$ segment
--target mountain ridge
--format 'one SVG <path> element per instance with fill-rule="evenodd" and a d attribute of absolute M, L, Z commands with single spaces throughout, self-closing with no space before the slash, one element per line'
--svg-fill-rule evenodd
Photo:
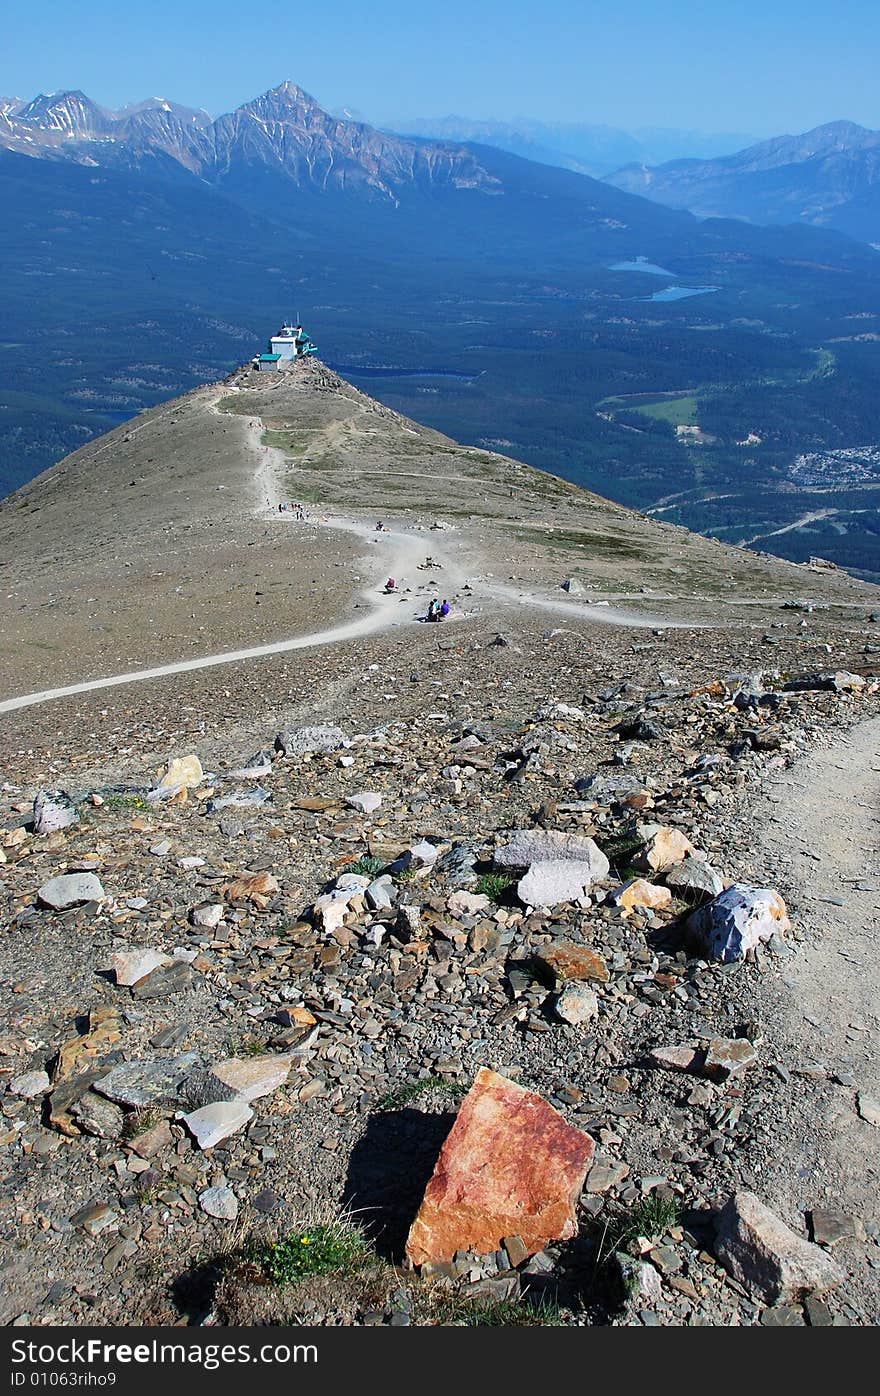
<path fill-rule="evenodd" d="M 641 194 L 671 207 L 686 209 L 702 217 L 740 217 L 757 223 L 802 222 L 835 229 L 869 242 L 880 241 L 880 132 L 843 120 L 826 123 L 801 134 L 779 136 L 713 160 L 679 160 L 652 167 L 641 164 L 628 165 L 605 177 L 605 181 L 630 193 Z"/>
<path fill-rule="evenodd" d="M 201 120 L 199 112 L 154 98 L 114 114 L 100 107 L 79 90 L 39 95 L 19 110 L 3 112 L 0 122 L 0 147 L 41 158 L 60 158 L 90 164 L 137 164 L 148 156 L 166 156 L 203 178 L 216 179 L 237 162 L 280 170 L 304 187 L 357 189 L 394 202 L 400 187 L 414 182 L 476 189 L 487 194 L 497 190 L 497 182 L 468 151 L 453 144 L 407 140 L 360 122 L 333 116 L 293 81 L 287 80 L 217 119 Z"/>

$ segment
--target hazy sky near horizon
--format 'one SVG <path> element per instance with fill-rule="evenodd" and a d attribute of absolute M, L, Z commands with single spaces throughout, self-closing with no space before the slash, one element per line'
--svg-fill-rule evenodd
<path fill-rule="evenodd" d="M 124 5 L 117 0 L 90 0 L 82 7 L 65 0 L 42 0 L 38 6 L 18 6 L 7 15 L 0 64 L 0 93 L 28 98 L 40 91 L 78 88 L 110 108 L 155 94 L 221 114 L 290 77 L 330 109 L 354 108 L 368 120 L 389 124 L 417 116 L 521 117 L 612 125 L 629 129 L 647 126 L 770 134 L 799 131 L 841 117 L 880 128 L 880 90 L 875 77 L 880 50 L 879 0 L 840 0 L 833 6 L 814 0 L 603 0 L 445 0 L 439 4 L 410 0 L 271 0 L 162 0 Z"/>

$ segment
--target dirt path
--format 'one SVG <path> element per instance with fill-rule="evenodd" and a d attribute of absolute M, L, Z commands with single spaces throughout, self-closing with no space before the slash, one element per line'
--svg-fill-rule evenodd
<path fill-rule="evenodd" d="M 328 528 L 352 532 L 376 547 L 383 560 L 375 578 L 360 594 L 361 604 L 367 607 L 366 614 L 328 629 L 255 647 L 232 650 L 212 655 L 19 696 L 0 702 L 0 714 L 63 697 L 266 656 L 360 638 L 380 630 L 412 620 L 410 609 L 401 606 L 401 597 L 396 592 L 385 596 L 380 587 L 386 576 L 415 576 L 417 565 L 425 554 L 424 538 L 392 530 L 375 536 L 369 527 L 350 520 L 337 519 L 327 524 Z"/>
<path fill-rule="evenodd" d="M 606 603 L 580 603 L 544 596 L 515 587 L 494 584 L 487 589 L 492 597 L 517 607 L 525 606 L 538 608 L 573 619 L 594 621 L 603 624 L 611 624 L 623 627 L 663 629 L 684 628 L 699 629 L 704 627 L 693 622 L 672 620 L 664 617 L 614 607 Z"/>
<path fill-rule="evenodd" d="M 871 1256 L 880 1259 L 880 1251 L 871 1239 L 871 1227 L 880 1227 L 880 1187 L 878 1183 L 879 1129 L 858 1116 L 858 1093 L 880 1097 L 880 976 L 877 964 L 880 945 L 880 718 L 854 727 L 845 737 L 816 752 L 775 781 L 768 796 L 771 804 L 755 855 L 770 873 L 775 867 L 782 890 L 792 899 L 794 920 L 805 938 L 798 954 L 786 964 L 781 980 L 765 989 L 764 1021 L 774 1023 L 773 1045 L 778 1061 L 825 1067 L 825 1078 L 786 1122 L 786 1136 L 775 1143 L 782 1176 L 788 1175 L 792 1210 L 802 1208 L 805 1200 L 851 1213 L 868 1227 L 868 1246 L 851 1244 L 836 1248 L 866 1311 L 880 1321 L 880 1273 L 866 1263 Z"/>

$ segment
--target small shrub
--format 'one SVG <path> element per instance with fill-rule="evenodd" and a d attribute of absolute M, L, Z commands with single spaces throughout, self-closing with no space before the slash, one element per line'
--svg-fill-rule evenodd
<path fill-rule="evenodd" d="M 276 1241 L 265 1244 L 254 1258 L 269 1279 L 279 1285 L 293 1284 L 310 1277 L 318 1277 L 337 1271 L 353 1273 L 373 1262 L 372 1253 L 362 1233 L 351 1223 L 343 1219 L 295 1229 Z"/>
<path fill-rule="evenodd" d="M 514 876 L 505 872 L 490 872 L 481 876 L 476 883 L 475 890 L 477 894 L 486 895 L 493 902 L 499 902 L 516 880 Z"/>
<path fill-rule="evenodd" d="M 163 1111 L 156 1106 L 149 1105 L 134 1109 L 126 1115 L 122 1128 L 122 1137 L 128 1140 L 133 1139 L 152 1128 L 160 1122 L 164 1116 Z"/>
<path fill-rule="evenodd" d="M 367 854 L 344 867 L 343 872 L 360 875 L 375 877 L 382 873 L 387 865 L 380 859 Z"/>
<path fill-rule="evenodd" d="M 133 793 L 129 794 L 117 792 L 103 796 L 103 808 L 114 811 L 135 810 L 145 810 L 150 808 L 149 802 L 144 796 Z"/>

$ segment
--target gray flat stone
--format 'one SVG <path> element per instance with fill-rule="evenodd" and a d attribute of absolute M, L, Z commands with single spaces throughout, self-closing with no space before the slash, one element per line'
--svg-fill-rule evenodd
<path fill-rule="evenodd" d="M 48 835 L 79 822 L 79 816 L 69 796 L 64 791 L 40 791 L 34 799 L 34 830 L 37 835 Z"/>
<path fill-rule="evenodd" d="M 56 876 L 41 886 L 38 892 L 38 896 L 41 902 L 55 910 L 63 910 L 73 906 L 92 901 L 98 902 L 104 900 L 105 894 L 100 881 L 94 873 L 76 873 Z"/>
<path fill-rule="evenodd" d="M 196 979 L 196 973 L 189 964 L 179 959 L 167 964 L 161 965 L 149 972 L 132 986 L 132 996 L 141 999 L 165 997 L 181 992 L 192 987 Z"/>
<path fill-rule="evenodd" d="M 551 908 L 566 902 L 578 901 L 593 883 L 593 868 L 589 862 L 553 860 L 533 863 L 526 874 L 518 883 L 517 894 L 525 905 L 542 908 Z"/>
<path fill-rule="evenodd" d="M 51 1083 L 48 1074 L 43 1070 L 39 1069 L 24 1073 L 11 1081 L 9 1088 L 10 1094 L 23 1099 L 31 1099 L 48 1091 Z"/>
<path fill-rule="evenodd" d="M 243 1100 L 235 1100 L 213 1103 L 182 1116 L 183 1122 L 193 1135 L 200 1148 L 205 1149 L 213 1147 L 245 1126 L 253 1117 L 253 1112 Z"/>
<path fill-rule="evenodd" d="M 112 953 L 110 963 L 115 975 L 116 984 L 125 987 L 131 987 L 159 966 L 171 964 L 171 958 L 159 951 L 149 948 L 136 948 Z"/>
<path fill-rule="evenodd" d="M 284 729 L 276 735 L 274 743 L 275 750 L 288 757 L 293 757 L 336 750 L 346 742 L 345 733 L 338 727 L 326 725 L 315 725 L 294 729 Z"/>
<path fill-rule="evenodd" d="M 513 833 L 508 841 L 496 848 L 494 859 L 496 866 L 529 869 L 534 863 L 566 861 L 589 865 L 593 880 L 601 880 L 609 875 L 610 867 L 608 860 L 592 838 L 556 831 L 536 830 L 519 830 Z"/>
<path fill-rule="evenodd" d="M 844 1280 L 844 1272 L 824 1250 L 794 1233 L 752 1193 L 740 1192 L 730 1197 L 720 1215 L 714 1253 L 731 1275 L 755 1295 L 771 1303 L 785 1302 L 834 1288 Z"/>
<path fill-rule="evenodd" d="M 237 1219 L 239 1208 L 238 1200 L 230 1187 L 222 1185 L 207 1188 L 198 1195 L 199 1207 L 208 1215 L 219 1219 L 231 1221 Z"/>
<path fill-rule="evenodd" d="M 93 1085 L 95 1091 L 120 1104 L 135 1107 L 142 1107 L 162 1100 L 173 1101 L 178 1099 L 182 1083 L 187 1074 L 201 1060 L 196 1052 L 187 1052 L 174 1057 L 161 1056 L 119 1063 Z"/>

